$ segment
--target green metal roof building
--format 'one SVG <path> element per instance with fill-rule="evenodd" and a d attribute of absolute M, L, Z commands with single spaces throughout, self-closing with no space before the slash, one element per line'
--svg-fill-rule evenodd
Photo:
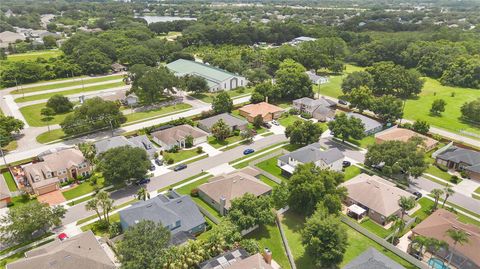
<path fill-rule="evenodd" d="M 237 88 L 237 87 L 246 86 L 247 82 L 246 78 L 215 67 L 202 63 L 183 59 L 179 59 L 166 65 L 168 69 L 175 73 L 176 76 L 194 75 L 199 76 L 205 79 L 211 92 L 226 90 L 226 91 Z"/>

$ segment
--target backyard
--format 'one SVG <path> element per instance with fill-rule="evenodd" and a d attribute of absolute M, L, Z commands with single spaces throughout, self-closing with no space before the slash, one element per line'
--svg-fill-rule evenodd
<path fill-rule="evenodd" d="M 255 165 L 257 167 L 273 175 L 282 180 L 287 180 L 287 178 L 282 174 L 282 170 L 277 164 L 277 160 L 280 155 L 279 155 L 263 161 Z"/>
<path fill-rule="evenodd" d="M 265 248 L 269 248 L 272 253 L 273 259 L 283 268 L 291 268 L 283 245 L 278 227 L 274 224 L 266 226 L 262 226 L 245 236 L 247 237 L 245 238 L 254 239 L 258 242 L 258 246 L 260 250 Z"/>
<path fill-rule="evenodd" d="M 9 171 L 7 171 L 2 173 L 3 177 L 4 178 L 10 192 L 14 192 L 18 190 L 17 186 L 12 175 Z"/>

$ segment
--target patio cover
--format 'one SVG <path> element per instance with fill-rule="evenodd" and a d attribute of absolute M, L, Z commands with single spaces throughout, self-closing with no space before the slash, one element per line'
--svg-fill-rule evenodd
<path fill-rule="evenodd" d="M 348 207 L 348 209 L 349 211 L 354 213 L 358 216 L 361 216 L 364 212 L 365 214 L 366 210 L 359 206 L 355 204 L 352 204 L 352 205 Z"/>

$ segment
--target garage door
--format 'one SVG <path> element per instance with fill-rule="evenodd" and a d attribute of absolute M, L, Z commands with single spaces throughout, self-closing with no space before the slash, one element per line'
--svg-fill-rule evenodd
<path fill-rule="evenodd" d="M 40 195 L 48 193 L 56 190 L 57 188 L 56 184 L 52 184 L 54 185 L 50 185 L 42 188 L 37 189 L 38 195 Z"/>

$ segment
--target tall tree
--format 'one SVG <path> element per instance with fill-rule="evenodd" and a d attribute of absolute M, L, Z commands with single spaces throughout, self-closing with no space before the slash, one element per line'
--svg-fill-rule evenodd
<path fill-rule="evenodd" d="M 146 188 L 144 187 L 140 188 L 137 192 L 137 199 L 140 200 L 146 201 L 146 200 L 150 199 L 150 194 Z"/>
<path fill-rule="evenodd" d="M 323 132 L 321 125 L 314 123 L 310 121 L 303 121 L 299 120 L 294 122 L 295 123 L 290 125 L 286 128 L 285 133 L 286 137 L 290 139 L 290 143 L 294 145 L 306 145 L 318 142 L 319 138 Z"/>
<path fill-rule="evenodd" d="M 398 201 L 398 205 L 400 206 L 401 210 L 401 219 L 404 219 L 406 212 L 412 209 L 416 206 L 416 201 L 414 197 L 411 197 L 401 196 L 399 200 Z"/>
<path fill-rule="evenodd" d="M 445 195 L 445 196 L 444 200 L 442 204 L 442 208 L 446 207 L 445 206 L 445 204 L 450 196 L 451 196 L 456 192 L 447 184 L 443 190 Z"/>
<path fill-rule="evenodd" d="M 74 105 L 73 104 L 68 98 L 64 96 L 59 94 L 56 94 L 51 97 L 47 100 L 46 107 L 51 108 L 56 113 L 64 113 L 68 112 L 72 110 Z"/>
<path fill-rule="evenodd" d="M 305 97 L 309 97 L 313 96 L 313 91 L 312 84 L 308 76 L 305 72 L 305 68 L 300 64 L 290 59 L 286 59 L 280 64 L 279 68 L 275 74 L 276 84 L 280 97 L 286 99 L 290 100 Z"/>
<path fill-rule="evenodd" d="M 469 122 L 478 123 L 476 124 L 480 123 L 480 98 L 477 99 L 472 101 L 464 103 L 461 108 L 462 118 L 463 119 Z"/>
<path fill-rule="evenodd" d="M 328 122 L 328 127 L 335 137 L 341 137 L 342 141 L 348 140 L 351 137 L 358 140 L 363 138 L 365 129 L 364 125 L 360 119 L 353 117 L 349 117 L 344 113 L 339 114 L 341 115 L 337 115 L 333 121 Z"/>
<path fill-rule="evenodd" d="M 169 96 L 170 94 L 174 93 L 174 87 L 178 86 L 178 80 L 173 73 L 172 73 L 165 67 L 159 67 L 155 68 L 142 69 L 142 74 L 136 74 L 135 79 L 132 85 L 132 90 L 139 98 L 141 103 L 147 105 L 153 104 L 158 102 Z"/>
<path fill-rule="evenodd" d="M 373 106 L 371 110 L 376 114 L 378 118 L 387 123 L 395 123 L 395 121 L 403 117 L 403 106 L 401 100 L 391 95 L 385 95 L 374 99 Z"/>
<path fill-rule="evenodd" d="M 350 93 L 351 91 L 355 89 L 359 89 L 362 87 L 366 87 L 367 89 L 371 89 L 373 84 L 373 80 L 371 75 L 367 72 L 363 71 L 356 71 L 347 75 L 343 80 L 341 86 L 343 93 L 346 94 Z"/>
<path fill-rule="evenodd" d="M 248 193 L 243 196 L 239 198 L 236 198 L 231 201 L 231 207 L 228 213 L 228 217 L 232 223 L 238 227 L 240 231 L 254 227 L 255 225 L 259 225 L 272 224 L 275 219 L 275 214 L 272 209 L 271 198 L 268 196 L 257 196 Z"/>
<path fill-rule="evenodd" d="M 230 136 L 231 132 L 230 128 L 225 122 L 223 119 L 219 119 L 216 123 L 212 125 L 211 131 L 214 137 L 219 141 L 223 141 Z"/>
<path fill-rule="evenodd" d="M 144 149 L 138 148 L 133 148 L 129 146 L 125 146 L 123 147 L 119 147 L 113 148 L 103 153 L 99 157 L 98 168 L 103 174 L 107 182 L 116 184 L 135 179 L 133 180 L 144 178 L 151 164 Z"/>
<path fill-rule="evenodd" d="M 446 103 L 444 99 L 435 99 L 431 105 L 430 114 L 436 116 L 441 116 L 441 113 L 445 111 L 445 109 Z"/>
<path fill-rule="evenodd" d="M 434 205 L 432 209 L 432 211 L 436 211 L 436 210 L 438 207 L 439 200 L 440 198 L 443 194 L 444 193 L 442 189 L 433 189 L 431 192 L 431 193 L 434 197 Z"/>
<path fill-rule="evenodd" d="M 222 91 L 215 96 L 213 97 L 212 104 L 212 108 L 216 114 L 224 113 L 226 112 L 230 113 L 233 109 L 233 102 L 228 93 L 224 91 Z"/>
<path fill-rule="evenodd" d="M 55 111 L 52 109 L 48 107 L 45 107 L 41 109 L 41 112 L 40 112 L 43 117 L 42 116 L 42 121 L 47 122 L 48 133 L 49 131 L 50 133 L 50 120 L 51 122 L 54 118 Z"/>
<path fill-rule="evenodd" d="M 427 121 L 419 120 L 416 120 L 412 126 L 412 129 L 416 132 L 423 134 L 427 134 L 429 132 L 430 126 Z"/>
<path fill-rule="evenodd" d="M 447 235 L 454 241 L 453 245 L 453 249 L 454 250 L 450 251 L 448 262 L 447 265 L 448 267 L 451 263 L 453 256 L 454 251 L 455 253 L 455 249 L 458 243 L 462 245 L 469 242 L 469 234 L 466 232 L 462 230 L 456 229 L 449 229 L 448 231 L 447 229 L 446 235 Z"/>
<path fill-rule="evenodd" d="M 372 91 L 369 89 L 365 87 L 359 87 L 361 88 L 356 88 L 351 90 L 348 94 L 346 94 L 344 99 L 345 99 L 350 103 L 349 106 L 350 108 L 354 108 L 358 109 L 361 113 L 365 110 L 371 109 L 373 105 L 374 101 L 374 97 Z"/>
<path fill-rule="evenodd" d="M 0 115 L 0 145 L 1 147 L 6 146 L 9 142 L 13 140 L 13 133 L 19 133 L 24 127 L 24 122 L 11 116 Z"/>
<path fill-rule="evenodd" d="M 187 76 L 183 77 L 184 82 L 184 86 L 187 91 L 197 93 L 207 92 L 209 89 L 207 82 L 205 79 L 199 76 L 191 75 L 193 76 Z"/>

